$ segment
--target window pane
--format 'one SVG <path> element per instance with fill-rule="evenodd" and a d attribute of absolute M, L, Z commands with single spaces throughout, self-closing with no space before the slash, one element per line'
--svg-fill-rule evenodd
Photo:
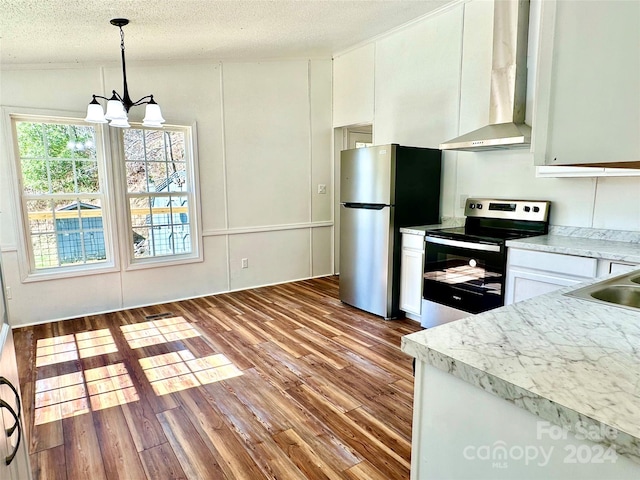
<path fill-rule="evenodd" d="M 167 190 L 167 186 L 169 182 L 167 175 L 167 164 L 163 162 L 153 162 L 148 164 L 148 187 L 147 191 L 152 192 L 158 191 L 159 192 Z"/>
<path fill-rule="evenodd" d="M 41 234 L 31 236 L 35 266 L 37 269 L 48 268 L 59 266 L 58 259 L 58 255 L 56 237 L 54 234 Z"/>
<path fill-rule="evenodd" d="M 185 161 L 185 137 L 181 132 L 165 131 L 165 140 L 167 145 L 168 159 L 170 161 Z"/>
<path fill-rule="evenodd" d="M 17 122 L 16 126 L 19 154 L 21 158 L 41 158 L 45 156 L 45 152 L 43 132 L 43 125 L 39 123 Z"/>
<path fill-rule="evenodd" d="M 189 223 L 188 215 L 189 211 L 188 204 L 188 198 L 185 196 L 172 196 L 171 200 L 173 207 L 173 223 L 177 225 L 184 225 Z"/>
<path fill-rule="evenodd" d="M 151 210 L 149 197 L 145 197 L 143 198 L 134 198 L 130 199 L 130 203 L 131 223 L 133 227 L 150 225 Z"/>
<path fill-rule="evenodd" d="M 95 193 L 100 191 L 98 168 L 98 164 L 96 160 L 76 160 L 75 164 L 75 168 L 77 180 L 77 193 Z"/>
<path fill-rule="evenodd" d="M 22 164 L 23 190 L 24 194 L 37 194 L 49 192 L 48 167 L 48 162 L 43 159 L 23 159 Z"/>
<path fill-rule="evenodd" d="M 50 159 L 48 162 L 48 166 L 50 174 L 50 179 L 51 183 L 50 190 L 51 193 L 77 193 L 75 178 L 75 174 L 74 161 L 71 159 Z"/>
<path fill-rule="evenodd" d="M 45 200 L 38 200 L 36 201 L 30 201 L 26 202 L 28 220 L 29 224 L 29 230 L 32 234 L 50 232 L 54 232 L 53 211 L 53 205 L 51 201 Z"/>
<path fill-rule="evenodd" d="M 164 132 L 161 130 L 145 130 L 145 158 L 147 162 L 156 161 L 165 161 L 166 157 L 165 153 L 164 138 Z"/>
<path fill-rule="evenodd" d="M 133 228 L 133 242 L 134 258 L 141 258 L 151 256 L 151 253 L 149 247 L 150 230 L 147 228 Z"/>
<path fill-rule="evenodd" d="M 143 131 L 138 129 L 128 129 L 123 132 L 124 150 L 125 161 L 145 160 L 145 151 L 143 141 Z"/>
<path fill-rule="evenodd" d="M 127 191 L 133 193 L 141 193 L 147 191 L 147 164 L 143 161 L 138 162 L 126 162 L 125 166 L 126 170 L 127 184 Z"/>
<path fill-rule="evenodd" d="M 187 167 L 186 163 L 182 162 L 173 162 L 172 165 L 172 172 L 169 178 L 171 182 L 169 186 L 169 191 L 174 192 L 185 192 L 189 190 L 189 186 L 187 183 L 187 178 L 186 171 Z"/>

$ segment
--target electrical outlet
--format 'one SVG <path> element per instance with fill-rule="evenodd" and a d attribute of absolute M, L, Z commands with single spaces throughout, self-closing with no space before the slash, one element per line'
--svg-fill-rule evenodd
<path fill-rule="evenodd" d="M 324 184 L 318 184 L 318 194 L 326 194 L 326 185 Z"/>
<path fill-rule="evenodd" d="M 248 267 L 248 258 L 242 258 L 241 263 L 241 268 L 243 269 L 247 269 Z"/>
<path fill-rule="evenodd" d="M 6 296 L 7 300 L 11 300 L 12 298 L 11 287 L 7 286 L 6 289 Z"/>

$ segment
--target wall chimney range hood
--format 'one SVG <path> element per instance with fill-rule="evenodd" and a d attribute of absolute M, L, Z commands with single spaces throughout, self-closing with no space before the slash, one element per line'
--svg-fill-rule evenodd
<path fill-rule="evenodd" d="M 529 0 L 494 0 L 493 45 L 490 102 L 489 125 L 443 143 L 438 147 L 442 150 L 481 151 L 531 147 L 531 127 L 525 124 L 525 114 L 527 71 L 527 53 L 529 14 Z"/>

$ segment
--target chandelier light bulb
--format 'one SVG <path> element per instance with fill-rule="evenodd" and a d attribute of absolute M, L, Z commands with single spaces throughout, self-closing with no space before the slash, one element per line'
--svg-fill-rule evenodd
<path fill-rule="evenodd" d="M 105 116 L 106 120 L 127 119 L 127 114 L 123 105 L 121 101 L 114 94 L 111 99 L 107 102 L 107 108 Z"/>
<path fill-rule="evenodd" d="M 145 116 L 143 120 L 143 126 L 152 127 L 161 127 L 165 120 L 162 116 L 161 110 L 159 105 L 153 100 L 153 95 L 150 100 L 146 107 Z"/>
<path fill-rule="evenodd" d="M 107 119 L 105 117 L 104 111 L 101 105 L 99 104 L 94 95 L 93 101 L 88 105 L 86 118 L 84 120 L 89 123 L 107 123 Z"/>
<path fill-rule="evenodd" d="M 114 119 L 110 121 L 109 125 L 113 127 L 122 128 L 127 128 L 131 127 L 126 117 L 124 118 Z"/>

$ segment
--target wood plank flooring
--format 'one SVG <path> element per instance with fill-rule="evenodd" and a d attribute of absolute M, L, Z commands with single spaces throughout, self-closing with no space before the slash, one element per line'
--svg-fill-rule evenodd
<path fill-rule="evenodd" d="M 337 276 L 304 281 L 17 329 L 14 333 L 24 406 L 26 438 L 35 479 L 244 479 L 354 479 L 409 479 L 413 383 L 411 359 L 399 350 L 401 336 L 421 329 L 418 323 L 408 320 L 386 321 L 340 303 Z"/>

